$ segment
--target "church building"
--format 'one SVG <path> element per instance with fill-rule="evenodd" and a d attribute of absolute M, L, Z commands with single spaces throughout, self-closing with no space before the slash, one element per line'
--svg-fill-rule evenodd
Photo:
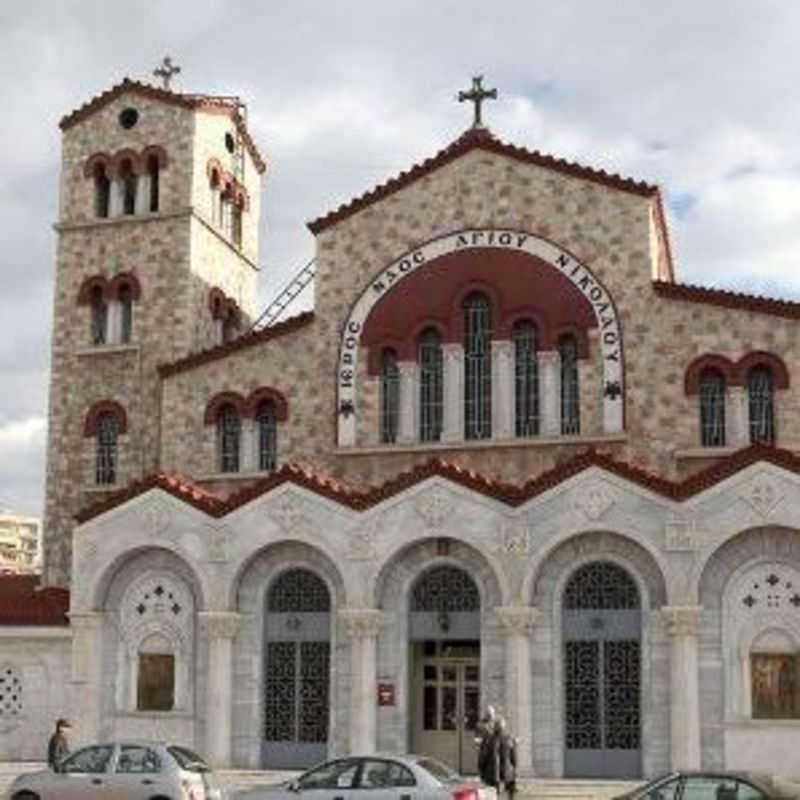
<path fill-rule="evenodd" d="M 78 743 L 127 737 L 168 739 L 198 749 L 220 768 L 300 768 L 342 753 L 426 752 L 467 773 L 476 771 L 475 725 L 486 705 L 495 705 L 517 737 L 520 772 L 541 777 L 650 777 L 673 768 L 733 768 L 792 773 L 800 738 L 800 304 L 683 284 L 676 275 L 660 188 L 504 142 L 481 123 L 481 80 L 463 95 L 475 103 L 475 123 L 435 155 L 308 223 L 316 258 L 294 286 L 313 279 L 313 310 L 259 324 L 259 196 L 270 166 L 248 129 L 246 109 L 237 98 L 183 93 L 126 79 L 65 116 L 57 230 L 42 578 L 0 576 L 0 759 L 39 759 L 55 717 L 71 717 Z"/>

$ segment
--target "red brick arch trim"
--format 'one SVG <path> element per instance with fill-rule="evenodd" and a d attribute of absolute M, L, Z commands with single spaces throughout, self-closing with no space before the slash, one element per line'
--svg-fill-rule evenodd
<path fill-rule="evenodd" d="M 168 165 L 168 158 L 166 150 L 161 145 L 147 145 L 141 152 L 141 157 L 142 163 L 145 169 L 148 167 L 148 162 L 151 157 L 156 157 L 159 169 L 165 169 Z"/>
<path fill-rule="evenodd" d="M 96 290 L 99 289 L 104 300 L 110 299 L 110 294 L 109 283 L 105 276 L 99 275 L 93 275 L 85 279 L 81 285 L 78 294 L 77 303 L 80 305 L 86 305 L 91 304 Z"/>
<path fill-rule="evenodd" d="M 114 176 L 120 176 L 124 163 L 129 162 L 131 166 L 131 170 L 134 175 L 140 175 L 142 171 L 143 160 L 141 154 L 130 148 L 124 148 L 114 153 L 112 160 L 112 172 Z"/>
<path fill-rule="evenodd" d="M 111 178 L 113 157 L 109 154 L 105 152 L 97 152 L 88 158 L 84 165 L 84 176 L 87 178 L 94 178 L 96 166 L 103 166 L 106 176 Z"/>
<path fill-rule="evenodd" d="M 141 285 L 136 275 L 131 272 L 125 272 L 115 275 L 108 283 L 108 294 L 110 299 L 119 300 L 120 293 L 125 287 L 129 290 L 131 295 L 131 299 L 135 301 L 139 301 L 141 297 Z"/>
<path fill-rule="evenodd" d="M 106 414 L 111 414 L 116 418 L 118 426 L 118 433 L 123 434 L 127 433 L 127 415 L 123 406 L 118 402 L 111 400 L 105 400 L 97 402 L 91 406 L 86 416 L 84 426 L 84 437 L 93 437 L 97 435 L 99 421 L 102 416 Z"/>
<path fill-rule="evenodd" d="M 753 351 L 740 358 L 735 365 L 738 382 L 742 385 L 746 385 L 750 371 L 757 367 L 766 367 L 771 373 L 775 389 L 789 389 L 789 374 L 786 365 L 779 356 L 765 351 Z"/>
<path fill-rule="evenodd" d="M 225 405 L 232 405 L 236 410 L 240 417 L 247 416 L 246 412 L 247 402 L 243 396 L 236 392 L 225 391 L 217 394 L 212 397 L 207 404 L 204 416 L 204 424 L 209 425 L 216 424 L 220 412 Z"/>
<path fill-rule="evenodd" d="M 221 320 L 226 321 L 230 320 L 237 321 L 241 318 L 241 310 L 235 300 L 227 296 L 222 290 L 217 287 L 213 287 L 209 292 L 208 305 L 214 320 Z"/>
<path fill-rule="evenodd" d="M 273 403 L 275 410 L 275 417 L 278 422 L 285 422 L 288 418 L 288 404 L 284 395 L 278 390 L 271 387 L 260 387 L 251 392 L 246 401 L 245 416 L 255 418 L 262 403 L 267 402 Z"/>
<path fill-rule="evenodd" d="M 705 354 L 696 358 L 687 368 L 685 373 L 684 386 L 686 396 L 699 393 L 699 386 L 702 374 L 707 370 L 712 370 L 720 373 L 724 378 L 728 386 L 737 385 L 735 364 L 727 357 L 716 354 Z"/>
<path fill-rule="evenodd" d="M 210 185 L 214 188 L 219 188 L 222 193 L 239 207 L 244 210 L 250 210 L 250 198 L 246 188 L 231 172 L 225 169 L 217 157 L 213 157 L 208 160 L 206 170 Z"/>

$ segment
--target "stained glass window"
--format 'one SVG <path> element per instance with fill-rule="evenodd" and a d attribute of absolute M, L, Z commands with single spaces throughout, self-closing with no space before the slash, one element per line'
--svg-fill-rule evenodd
<path fill-rule="evenodd" d="M 241 424 L 238 412 L 232 405 L 226 404 L 220 409 L 217 421 L 220 472 L 238 472 L 240 465 L 240 444 Z"/>
<path fill-rule="evenodd" d="M 492 329 L 491 308 L 487 296 L 475 294 L 468 297 L 463 304 L 464 328 L 464 349 L 465 439 L 482 439 L 491 437 L 491 345 Z"/>
<path fill-rule="evenodd" d="M 774 396 L 774 385 L 771 371 L 766 367 L 760 366 L 751 370 L 748 376 L 748 395 L 750 439 L 751 443 L 773 444 L 775 440 Z"/>
<path fill-rule="evenodd" d="M 424 442 L 429 441 L 438 441 L 441 437 L 443 425 L 443 358 L 441 337 L 435 329 L 427 329 L 421 336 L 419 342 L 420 390 L 420 440 Z"/>
<path fill-rule="evenodd" d="M 578 351 L 577 342 L 574 336 L 570 335 L 562 337 L 559 344 L 561 379 L 561 432 L 565 435 L 576 435 L 580 433 L 580 403 L 578 365 Z"/>
<path fill-rule="evenodd" d="M 95 473 L 95 482 L 99 485 L 109 485 L 116 483 L 116 475 L 118 448 L 118 442 L 119 424 L 116 416 L 111 413 L 104 413 L 99 416 L 97 423 Z"/>
<path fill-rule="evenodd" d="M 277 467 L 277 420 L 274 402 L 266 401 L 259 405 L 256 417 L 258 436 L 258 469 L 262 471 L 273 470 Z"/>
<path fill-rule="evenodd" d="M 701 443 L 704 446 L 725 446 L 725 399 L 726 391 L 725 380 L 722 374 L 715 370 L 708 369 L 701 374 L 699 387 L 700 409 Z"/>
<path fill-rule="evenodd" d="M 515 393 L 515 432 L 517 437 L 533 436 L 538 435 L 540 422 L 537 350 L 537 328 L 531 321 L 522 321 L 515 325 L 512 332 L 512 339 L 514 347 Z"/>
<path fill-rule="evenodd" d="M 400 388 L 398 367 L 396 354 L 391 350 L 386 349 L 383 354 L 381 369 L 381 443 L 395 443 L 397 439 L 399 418 L 399 392 Z"/>

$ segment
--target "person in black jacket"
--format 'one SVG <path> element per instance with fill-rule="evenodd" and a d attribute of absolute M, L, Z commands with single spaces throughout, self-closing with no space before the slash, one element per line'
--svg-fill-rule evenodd
<path fill-rule="evenodd" d="M 478 771 L 483 782 L 497 789 L 498 793 L 508 792 L 509 800 L 513 800 L 516 790 L 516 741 L 508 732 L 505 719 L 496 716 L 491 706 L 479 725 L 478 756 Z"/>
<path fill-rule="evenodd" d="M 55 730 L 48 743 L 47 762 L 52 771 L 56 771 L 58 765 L 70 752 L 66 732 L 72 728 L 71 723 L 67 720 L 62 718 L 57 720 Z"/>

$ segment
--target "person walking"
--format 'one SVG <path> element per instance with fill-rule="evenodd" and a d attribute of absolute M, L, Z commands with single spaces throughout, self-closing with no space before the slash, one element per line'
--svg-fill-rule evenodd
<path fill-rule="evenodd" d="M 56 723 L 55 730 L 48 743 L 47 762 L 52 771 L 56 771 L 58 765 L 70 752 L 66 732 L 72 728 L 72 726 L 68 719 L 59 718 Z"/>

